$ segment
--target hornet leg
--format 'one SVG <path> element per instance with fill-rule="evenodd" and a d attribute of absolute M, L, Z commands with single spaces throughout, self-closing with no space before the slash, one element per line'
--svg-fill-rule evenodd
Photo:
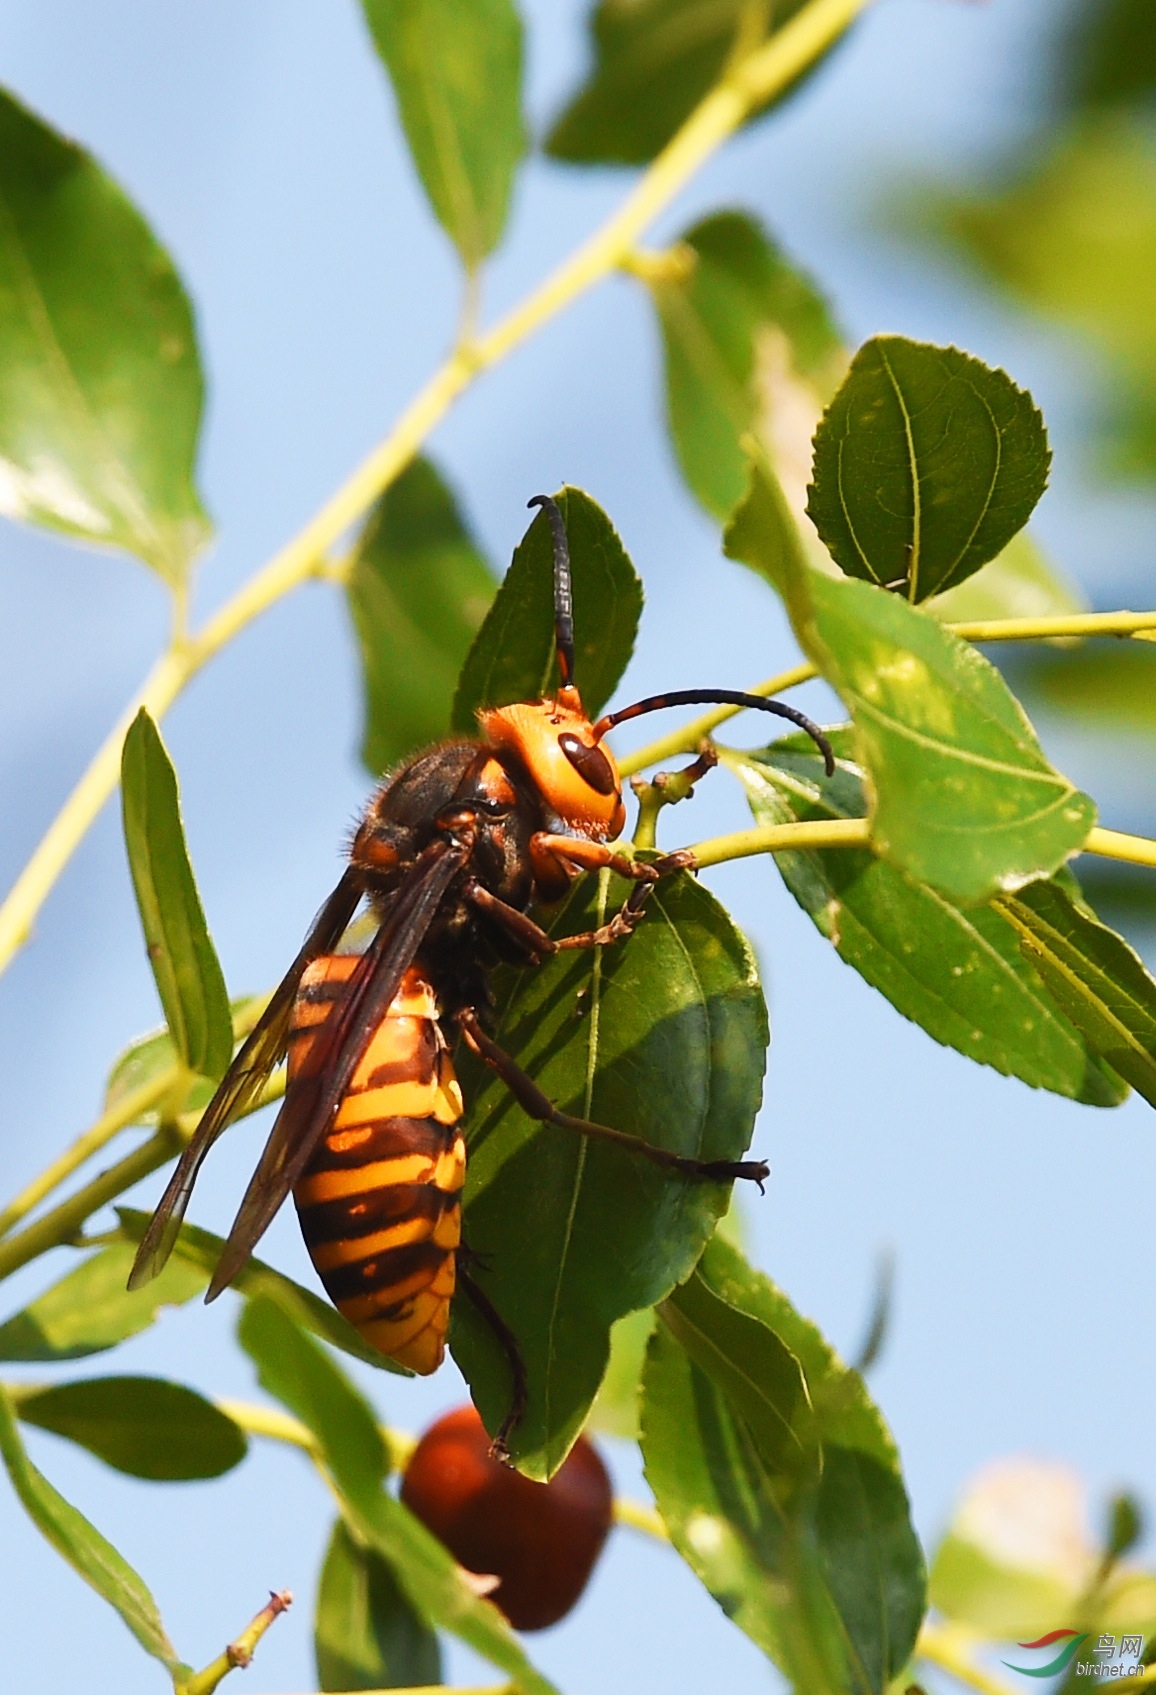
<path fill-rule="evenodd" d="M 457 1268 L 458 1282 L 497 1341 L 508 1363 L 511 1377 L 511 1403 L 490 1449 L 491 1456 L 509 1464 L 508 1439 L 523 1417 L 527 1402 L 527 1387 L 525 1366 L 516 1339 L 491 1302 L 459 1260 Z"/>
<path fill-rule="evenodd" d="M 531 963 L 536 964 L 560 951 L 608 945 L 631 934 L 642 914 L 643 903 L 653 884 L 649 882 L 638 882 L 619 912 L 608 922 L 597 929 L 558 939 L 553 938 L 527 915 L 496 897 L 480 883 L 472 882 L 463 890 L 466 900 L 501 926 L 526 952 Z"/>
<path fill-rule="evenodd" d="M 591 1138 L 608 1141 L 665 1168 L 694 1179 L 718 1181 L 745 1179 L 761 1184 L 769 1177 L 769 1168 L 764 1161 L 706 1161 L 677 1154 L 649 1143 L 637 1136 L 567 1114 L 557 1108 L 510 1056 L 485 1033 L 474 1010 L 466 1007 L 457 1014 L 457 1021 L 470 1048 L 501 1078 L 527 1115 L 539 1122 L 553 1124 Z"/>

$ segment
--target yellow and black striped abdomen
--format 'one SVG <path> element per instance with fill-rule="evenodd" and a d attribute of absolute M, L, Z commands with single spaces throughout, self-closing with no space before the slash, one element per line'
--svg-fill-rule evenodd
<path fill-rule="evenodd" d="M 458 1126 L 462 1113 L 461 1095 L 440 1027 L 432 988 L 417 968 L 411 967 L 361 1060 L 329 1130 L 293 1193 L 306 1245 L 331 1301 L 372 1347 L 423 1375 L 435 1371 L 443 1357 L 461 1231 L 460 1196 L 465 1170 L 465 1145 Z M 318 1029 L 325 1023 L 357 964 L 356 955 L 328 955 L 315 960 L 304 974 L 295 1004 L 289 1050 L 289 1092 Z"/>

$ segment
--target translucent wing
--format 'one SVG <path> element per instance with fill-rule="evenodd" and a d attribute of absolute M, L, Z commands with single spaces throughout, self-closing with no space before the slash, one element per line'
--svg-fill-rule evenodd
<path fill-rule="evenodd" d="M 333 950 L 349 923 L 361 897 L 359 880 L 353 870 L 347 870 L 317 917 L 301 949 L 251 1033 L 235 1057 L 203 1114 L 194 1135 L 182 1154 L 139 1247 L 129 1279 L 129 1289 L 140 1287 L 158 1274 L 171 1254 L 201 1165 L 218 1136 L 254 1103 L 270 1073 L 286 1054 L 290 1018 L 300 980 L 309 964 L 320 955 Z"/>
<path fill-rule="evenodd" d="M 436 840 L 401 887 L 383 925 L 350 978 L 343 995 L 310 1045 L 304 1064 L 295 1077 L 246 1192 L 205 1298 L 213 1301 L 238 1272 L 307 1165 L 329 1125 L 371 1037 L 385 1015 L 449 885 L 468 857 L 468 849 L 453 847 Z"/>

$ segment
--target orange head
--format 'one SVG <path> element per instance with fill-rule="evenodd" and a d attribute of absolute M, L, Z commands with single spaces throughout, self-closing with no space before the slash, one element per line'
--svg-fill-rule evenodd
<path fill-rule="evenodd" d="M 625 822 L 620 776 L 612 754 L 600 744 L 575 687 L 563 684 L 554 699 L 479 710 L 478 717 L 485 738 L 493 747 L 514 752 L 548 807 L 568 830 L 590 839 L 603 840 L 620 835 Z"/>

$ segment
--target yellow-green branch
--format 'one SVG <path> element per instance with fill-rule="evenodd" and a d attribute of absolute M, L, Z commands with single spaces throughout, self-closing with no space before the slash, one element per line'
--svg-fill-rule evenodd
<path fill-rule="evenodd" d="M 293 1597 L 289 1591 L 271 1593 L 269 1601 L 236 1640 L 230 1643 L 223 1653 L 208 1666 L 176 1685 L 175 1695 L 212 1695 L 226 1676 L 233 1670 L 246 1667 L 250 1664 L 257 1645 L 273 1621 L 291 1606 Z"/>
<path fill-rule="evenodd" d="M 1018 1695 L 1010 1684 L 978 1663 L 973 1656 L 976 1640 L 972 1634 L 955 1625 L 925 1622 L 920 1632 L 916 1646 L 916 1657 L 930 1662 L 983 1695 Z"/>
<path fill-rule="evenodd" d="M 870 825 L 866 817 L 763 826 L 712 838 L 690 848 L 699 869 L 762 853 L 870 845 Z M 1156 868 L 1156 840 L 1101 828 L 1093 827 L 1080 851 Z"/>
<path fill-rule="evenodd" d="M 963 639 L 976 643 L 1091 637 L 1133 637 L 1144 640 L 1156 640 L 1156 612 L 1125 611 L 949 623 L 945 626 Z M 667 759 L 693 750 L 721 724 L 745 709 L 741 707 L 725 706 L 714 709 L 618 761 L 625 776 Z M 777 695 L 818 676 L 817 668 L 809 662 L 803 662 L 752 687 L 747 692 L 767 697 Z"/>
<path fill-rule="evenodd" d="M 728 69 L 606 223 L 491 330 L 458 346 L 405 410 L 389 433 L 305 527 L 192 637 L 178 638 L 152 669 L 29 860 L 0 909 L 0 971 L 29 939 L 34 921 L 47 896 L 116 785 L 123 737 L 141 705 L 159 720 L 200 668 L 259 615 L 310 577 L 325 574 L 325 554 L 406 466 L 444 415 L 473 380 L 623 263 L 644 231 L 751 113 L 787 86 L 831 45 L 871 0 L 811 0 L 771 40 Z"/>

